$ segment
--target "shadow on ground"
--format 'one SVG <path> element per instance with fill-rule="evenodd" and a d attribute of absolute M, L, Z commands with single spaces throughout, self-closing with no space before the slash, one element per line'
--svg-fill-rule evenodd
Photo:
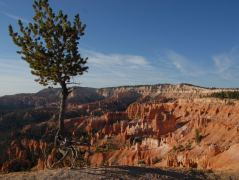
<path fill-rule="evenodd" d="M 78 172 L 78 170 L 82 172 L 83 173 L 85 173 L 96 176 L 100 176 L 104 179 L 156 179 L 192 179 L 196 180 L 213 179 L 219 179 L 221 178 L 212 173 L 207 172 L 207 173 L 201 171 L 195 170 L 179 170 L 181 169 L 175 170 L 166 169 L 152 168 L 142 167 L 122 166 L 113 166 L 115 167 L 95 168 L 91 168 L 91 171 L 86 171 L 86 169 L 76 169 Z"/>
<path fill-rule="evenodd" d="M 208 171 L 191 170 L 181 169 L 164 169 L 145 167 L 120 166 L 119 166 L 110 167 L 92 168 L 93 167 L 85 168 L 74 168 L 76 169 L 63 168 L 50 170 L 32 171 L 24 172 L 20 172 L 5 174 L 0 175 L 0 179 L 9 180 L 23 180 L 21 179 L 28 180 L 62 180 L 95 180 L 158 180 L 156 179 L 165 180 L 182 180 L 180 179 L 187 180 L 238 180 L 239 176 L 237 172 L 234 174 L 230 173 L 220 172 L 215 173 Z"/>

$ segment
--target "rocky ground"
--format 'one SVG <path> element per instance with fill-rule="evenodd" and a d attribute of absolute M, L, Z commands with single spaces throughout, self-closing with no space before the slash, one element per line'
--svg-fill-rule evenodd
<path fill-rule="evenodd" d="M 218 180 L 235 180 L 239 179 L 239 175 L 235 172 L 213 172 L 215 173 L 209 171 L 205 172 L 197 170 L 169 169 L 150 168 L 142 167 L 126 167 L 99 168 L 72 169 L 65 168 L 54 170 L 47 170 L 27 172 L 20 172 L 5 174 L 0 175 L 0 179 L 9 180 L 36 180 L 34 179 L 41 180 L 56 180 L 66 179 L 73 180 L 77 179 L 88 180 L 95 179 L 93 180 L 104 179 L 112 179 L 132 180 L 136 179 L 139 180 L 170 179 L 188 179 L 203 180 L 207 179 Z"/>

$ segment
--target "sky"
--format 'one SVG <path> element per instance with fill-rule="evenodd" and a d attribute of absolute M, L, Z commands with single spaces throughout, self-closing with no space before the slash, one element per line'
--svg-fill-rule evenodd
<path fill-rule="evenodd" d="M 82 22 L 86 24 L 86 32 L 80 41 L 79 50 L 82 56 L 89 58 L 88 63 L 89 69 L 87 73 L 80 77 L 74 78 L 74 82 L 81 83 L 81 86 L 94 87 L 102 87 L 126 85 L 151 84 L 164 83 L 189 83 L 202 86 L 213 87 L 239 87 L 239 0 L 50 0 L 50 4 L 55 12 L 61 9 L 72 18 L 79 12 Z M 16 52 L 18 49 L 12 41 L 8 34 L 8 25 L 12 24 L 15 30 L 17 30 L 17 20 L 20 19 L 25 23 L 31 22 L 34 14 L 32 7 L 33 0 L 0 0 L 0 96 L 10 94 L 36 92 L 44 88 L 34 81 L 35 77 L 31 75 L 29 66 Z"/>

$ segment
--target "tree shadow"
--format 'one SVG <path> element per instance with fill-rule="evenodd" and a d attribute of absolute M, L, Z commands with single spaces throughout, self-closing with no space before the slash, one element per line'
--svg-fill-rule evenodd
<path fill-rule="evenodd" d="M 165 169 L 155 168 L 145 167 L 125 166 L 113 166 L 111 167 L 92 168 L 86 169 L 75 169 L 76 171 L 80 170 L 82 174 L 83 173 L 90 174 L 88 175 L 100 176 L 104 179 L 155 179 L 191 179 L 198 180 L 207 179 L 207 178 L 206 174 L 201 171 L 193 170 L 181 170 Z"/>

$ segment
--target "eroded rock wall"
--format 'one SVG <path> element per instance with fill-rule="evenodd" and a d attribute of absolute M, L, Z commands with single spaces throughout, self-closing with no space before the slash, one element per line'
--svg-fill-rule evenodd
<path fill-rule="evenodd" d="M 201 98 L 187 99 L 183 98 L 167 102 L 136 102 L 131 104 L 126 111 L 120 112 L 105 112 L 99 116 L 94 115 L 70 119 L 65 120 L 65 127 L 71 133 L 74 138 L 79 139 L 87 135 L 90 141 L 90 152 L 87 160 L 92 166 L 113 165 L 155 166 L 158 167 L 179 167 L 211 169 L 227 169 L 231 168 L 235 169 L 239 168 L 237 148 L 239 143 L 239 101 L 210 99 L 206 98 Z M 11 162 L 15 162 L 19 163 L 18 159 L 24 161 L 24 166 L 28 167 L 28 161 L 33 168 L 33 166 L 39 169 L 45 168 L 45 163 L 46 155 L 44 155 L 47 145 L 44 141 L 34 140 L 29 138 L 18 141 L 13 141 L 7 153 L 9 157 L 9 161 L 2 165 L 2 169 L 10 168 Z M 34 133 L 33 129 L 37 130 L 44 129 L 48 131 L 42 134 L 50 133 L 56 122 L 52 122 L 40 123 L 31 127 L 29 125 L 22 128 L 21 134 Z"/>

